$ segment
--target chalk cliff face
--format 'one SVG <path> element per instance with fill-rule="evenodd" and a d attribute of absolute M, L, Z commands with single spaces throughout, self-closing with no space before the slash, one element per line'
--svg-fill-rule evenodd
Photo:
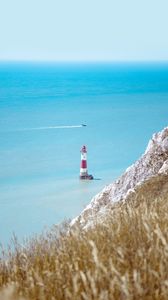
<path fill-rule="evenodd" d="M 77 222 L 83 227 L 91 226 L 95 217 L 104 216 L 106 211 L 110 205 L 119 201 L 127 200 L 131 194 L 135 192 L 138 187 L 144 184 L 151 179 L 156 183 L 154 177 L 159 176 L 159 183 L 163 175 L 165 182 L 165 178 L 168 174 L 168 127 L 159 132 L 160 133 L 155 133 L 149 143 L 145 152 L 134 164 L 130 166 L 120 178 L 111 184 L 107 186 L 98 194 L 92 199 L 90 204 L 86 208 L 77 218 L 72 221 L 72 225 Z"/>

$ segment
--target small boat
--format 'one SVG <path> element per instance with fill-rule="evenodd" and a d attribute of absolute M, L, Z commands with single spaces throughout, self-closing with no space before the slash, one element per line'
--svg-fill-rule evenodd
<path fill-rule="evenodd" d="M 84 124 L 80 124 L 84 127 L 88 126 L 85 124 Z"/>

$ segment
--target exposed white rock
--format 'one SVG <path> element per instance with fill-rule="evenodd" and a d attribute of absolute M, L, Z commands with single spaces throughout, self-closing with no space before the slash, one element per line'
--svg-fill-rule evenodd
<path fill-rule="evenodd" d="M 133 192 L 136 187 L 141 184 L 146 180 L 155 175 L 163 173 L 168 173 L 168 126 L 160 132 L 154 134 L 149 142 L 146 150 L 144 154 L 134 164 L 129 167 L 121 177 L 111 184 L 107 186 L 98 194 L 92 199 L 90 203 L 77 218 L 72 221 L 72 224 L 79 222 L 83 226 L 88 227 L 92 222 L 94 217 L 100 214 L 105 213 L 105 210 L 109 203 L 120 201 L 126 199 L 129 193 Z"/>
<path fill-rule="evenodd" d="M 161 174 L 168 174 L 168 160 L 166 160 L 163 164 L 158 173 Z"/>

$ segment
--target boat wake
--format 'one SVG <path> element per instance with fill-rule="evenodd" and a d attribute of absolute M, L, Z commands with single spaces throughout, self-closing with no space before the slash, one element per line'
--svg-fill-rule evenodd
<path fill-rule="evenodd" d="M 83 124 L 79 125 L 67 125 L 53 126 L 39 127 L 25 128 L 15 130 L 17 131 L 30 131 L 39 130 L 43 130 L 58 129 L 67 129 L 76 128 L 80 128 L 84 126 L 87 126 Z"/>

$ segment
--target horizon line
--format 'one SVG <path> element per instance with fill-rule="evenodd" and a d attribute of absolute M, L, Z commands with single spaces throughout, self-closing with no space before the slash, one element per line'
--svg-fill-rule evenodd
<path fill-rule="evenodd" d="M 164 60 L 165 59 L 153 60 L 146 60 L 148 59 L 140 60 L 102 60 L 64 60 L 60 59 L 62 60 L 52 59 L 54 60 L 46 59 L 0 59 L 0 63 L 59 63 L 70 63 L 68 64 L 75 63 L 84 63 L 82 64 L 89 63 L 101 63 L 99 64 L 104 63 L 168 63 L 168 59 Z"/>
<path fill-rule="evenodd" d="M 167 65 L 168 64 L 168 60 L 1 60 L 0 58 L 0 63 L 1 65 L 6 64 L 33 64 L 49 64 L 66 65 L 64 64 L 71 65 L 80 65 L 84 64 L 91 65 L 101 65 L 112 64 L 116 65 L 123 64 L 147 64 L 165 64 Z"/>

